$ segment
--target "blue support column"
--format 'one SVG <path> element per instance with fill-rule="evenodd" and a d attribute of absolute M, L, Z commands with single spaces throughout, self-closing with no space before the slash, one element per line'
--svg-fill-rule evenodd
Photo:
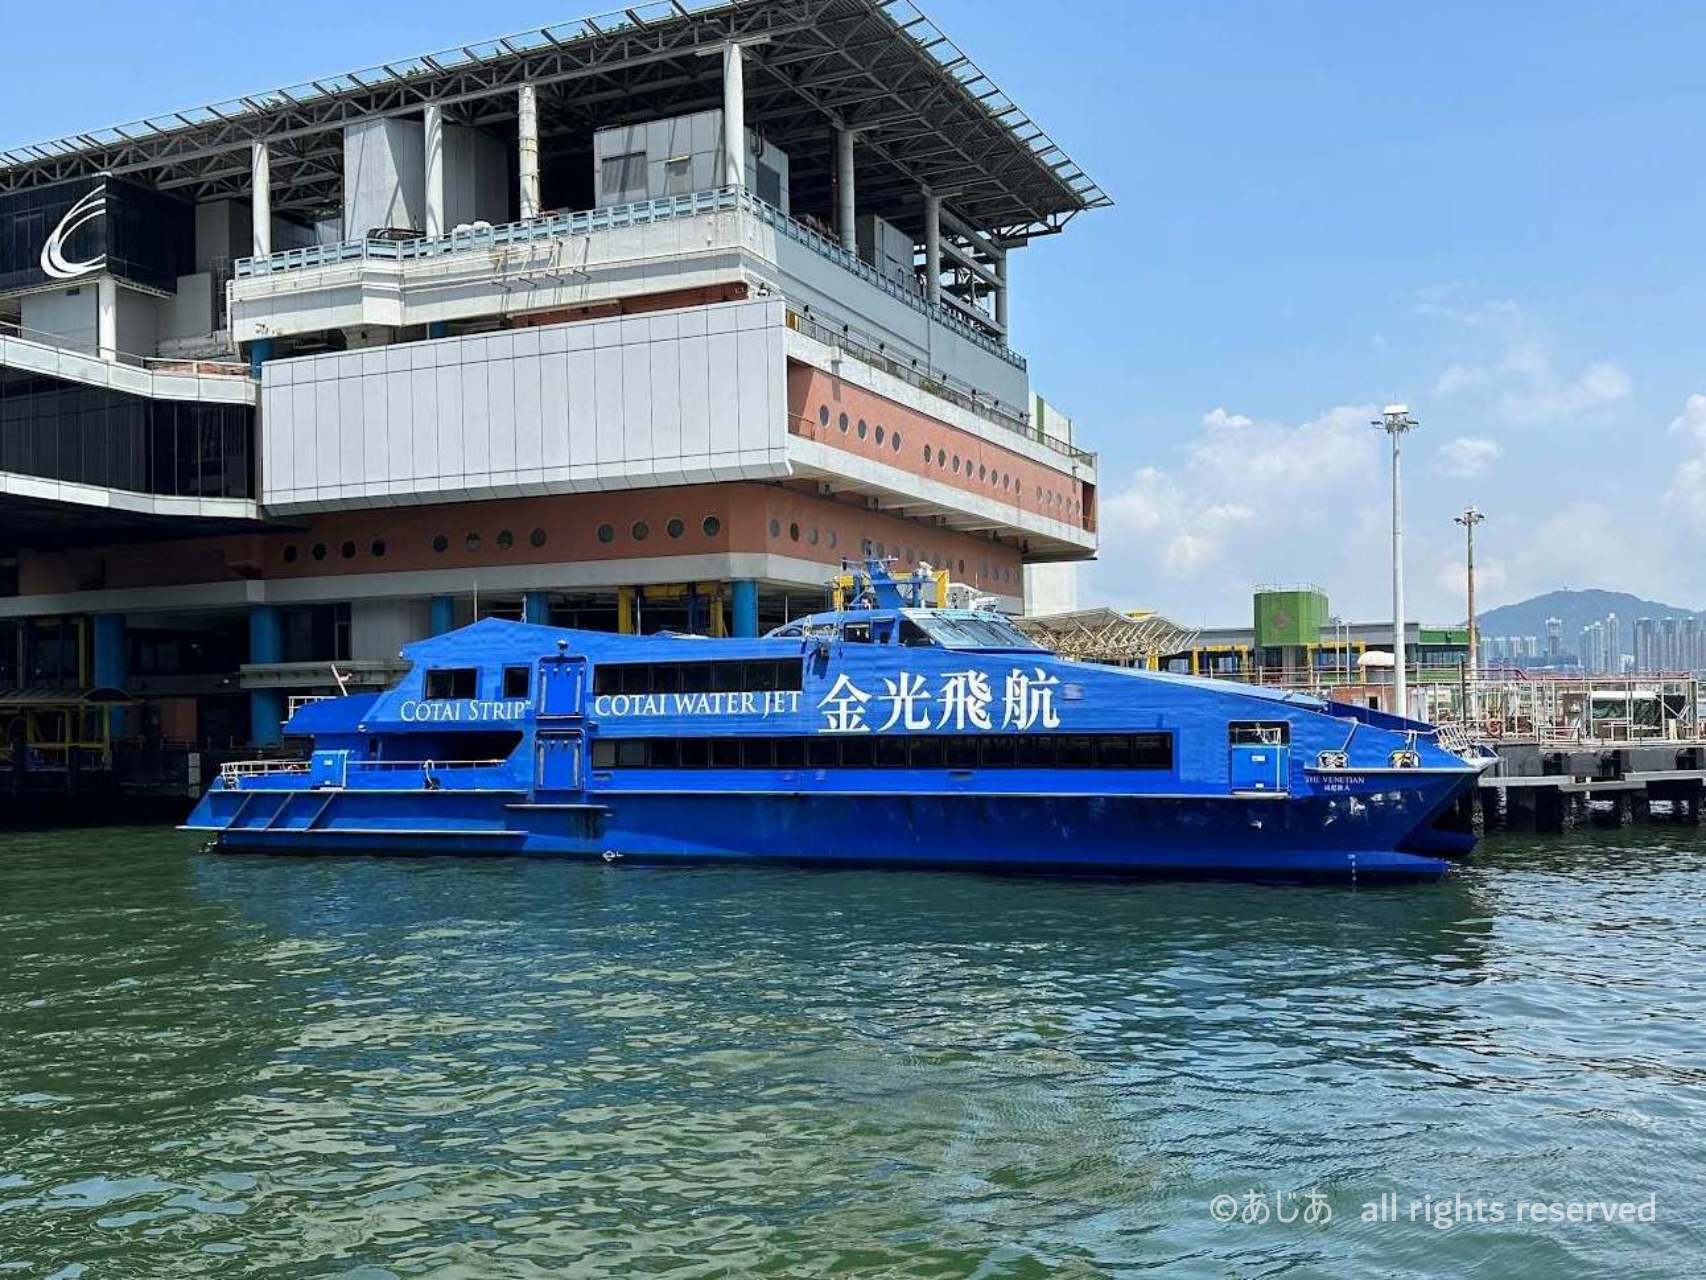
<path fill-rule="evenodd" d="M 123 614 L 101 614 L 93 617 L 93 684 L 99 687 L 123 690 L 127 677 L 127 659 L 125 643 L 125 619 Z"/>
<path fill-rule="evenodd" d="M 733 634 L 737 637 L 755 637 L 758 633 L 758 602 L 757 583 L 751 580 L 737 580 L 732 583 Z"/>
<path fill-rule="evenodd" d="M 284 650 L 282 616 L 276 606 L 257 604 L 249 608 L 249 659 L 250 663 L 265 664 L 282 662 Z M 277 689 L 253 689 L 251 693 L 251 737 L 256 745 L 266 747 L 276 746 L 281 742 L 284 717 L 284 699 L 282 691 Z"/>
<path fill-rule="evenodd" d="M 523 603 L 523 621 L 530 624 L 549 625 L 549 593 L 541 589 L 524 592 Z"/>
<path fill-rule="evenodd" d="M 431 321 L 426 326 L 428 339 L 439 339 L 448 336 L 448 322 L 442 321 Z"/>
<path fill-rule="evenodd" d="M 429 627 L 431 635 L 436 636 L 444 634 L 455 628 L 455 614 L 454 597 L 447 595 L 432 596 L 429 608 Z"/>
<path fill-rule="evenodd" d="M 249 347 L 250 376 L 258 381 L 261 376 L 262 365 L 273 357 L 275 346 L 274 338 L 262 338 L 252 341 Z"/>

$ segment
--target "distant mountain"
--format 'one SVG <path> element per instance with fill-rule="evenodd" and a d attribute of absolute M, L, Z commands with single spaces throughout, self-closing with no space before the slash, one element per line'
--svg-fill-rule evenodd
<path fill-rule="evenodd" d="M 1630 652 L 1633 620 L 1640 617 L 1654 618 L 1704 616 L 1698 611 L 1644 599 L 1628 593 L 1595 589 L 1553 591 L 1519 602 L 1484 611 L 1478 616 L 1482 636 L 1537 636 L 1544 643 L 1546 619 L 1556 617 L 1563 623 L 1563 650 L 1573 654 L 1582 627 L 1615 612 L 1619 620 L 1624 652 Z"/>

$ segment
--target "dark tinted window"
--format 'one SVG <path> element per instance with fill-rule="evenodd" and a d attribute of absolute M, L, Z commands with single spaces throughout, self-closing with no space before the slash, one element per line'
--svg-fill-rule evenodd
<path fill-rule="evenodd" d="M 775 690 L 798 691 L 802 686 L 802 660 L 798 658 L 738 661 L 697 661 L 654 663 L 605 663 L 598 666 L 594 676 L 594 693 L 599 694 L 641 694 L 657 692 L 765 692 Z"/>
<path fill-rule="evenodd" d="M 1173 766 L 1174 740 L 1172 733 L 1158 731 L 1132 734 L 1070 735 L 827 735 L 603 739 L 593 743 L 592 760 L 595 768 L 780 769 L 893 768 L 1073 768 L 1170 770 Z"/>
<path fill-rule="evenodd" d="M 530 689 L 530 668 L 526 666 L 506 666 L 503 673 L 503 697 L 507 699 L 520 699 L 528 697 Z"/>
<path fill-rule="evenodd" d="M 425 697 L 430 700 L 471 699 L 477 697 L 477 669 L 471 668 L 433 669 L 427 672 L 425 687 Z"/>

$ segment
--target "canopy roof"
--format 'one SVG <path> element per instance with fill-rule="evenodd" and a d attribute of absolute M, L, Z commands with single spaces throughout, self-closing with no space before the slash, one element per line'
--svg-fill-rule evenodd
<path fill-rule="evenodd" d="M 0 151 L 0 193 L 104 172 L 140 176 L 154 186 L 208 199 L 247 193 L 251 143 L 266 139 L 272 150 L 273 208 L 306 212 L 336 208 L 342 179 L 341 128 L 354 120 L 414 113 L 431 103 L 455 108 L 456 119 L 477 125 L 515 116 L 514 89 L 527 82 L 539 87 L 545 130 L 602 127 L 721 106 L 721 63 L 713 54 L 732 40 L 743 44 L 749 125 L 791 154 L 797 198 L 829 183 L 831 130 L 843 127 L 859 131 L 859 201 L 905 226 L 927 187 L 976 229 L 1010 240 L 1055 231 L 1079 211 L 1111 204 L 1111 199 L 952 42 L 908 0 L 651 0 L 632 8 L 125 124 Z"/>

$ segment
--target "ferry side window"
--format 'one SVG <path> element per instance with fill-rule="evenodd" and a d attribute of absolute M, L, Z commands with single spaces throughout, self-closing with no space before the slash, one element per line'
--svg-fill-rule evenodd
<path fill-rule="evenodd" d="M 892 642 L 894 637 L 893 621 L 889 620 L 882 620 L 872 624 L 872 632 L 873 642 L 879 644 L 888 644 Z"/>
<path fill-rule="evenodd" d="M 1290 736 L 1290 722 L 1283 720 L 1271 721 L 1233 721 L 1228 724 L 1229 742 L 1234 745 L 1268 745 L 1275 746 L 1288 745 Z"/>
<path fill-rule="evenodd" d="M 874 738 L 877 766 L 887 768 L 906 767 L 908 741 L 906 737 L 894 734 L 886 734 Z"/>
<path fill-rule="evenodd" d="M 506 699 L 524 699 L 529 696 L 531 669 L 523 664 L 518 666 L 506 666 L 503 671 L 502 697 Z"/>
<path fill-rule="evenodd" d="M 743 664 L 739 662 L 717 662 L 712 667 L 714 692 L 732 692 L 740 690 L 743 674 Z"/>
<path fill-rule="evenodd" d="M 477 668 L 457 668 L 453 669 L 430 669 L 427 673 L 425 685 L 425 698 L 431 700 L 474 699 L 477 695 Z"/>
<path fill-rule="evenodd" d="M 758 660 L 745 663 L 744 688 L 750 691 L 770 691 L 776 689 L 776 664 L 770 661 Z"/>
<path fill-rule="evenodd" d="M 615 767 L 617 757 L 616 742 L 612 740 L 597 740 L 592 745 L 592 768 L 597 769 L 609 769 Z"/>
<path fill-rule="evenodd" d="M 741 767 L 741 740 L 737 738 L 717 738 L 711 740 L 711 767 L 719 769 L 737 768 Z"/>
<path fill-rule="evenodd" d="M 867 644 L 871 643 L 872 639 L 871 624 L 867 621 L 851 622 L 844 624 L 842 631 L 842 637 L 845 642 Z"/>
<path fill-rule="evenodd" d="M 704 662 L 683 664 L 682 692 L 693 693 L 709 692 L 712 687 L 712 665 Z"/>
<path fill-rule="evenodd" d="M 683 737 L 679 741 L 680 767 L 692 769 L 702 769 L 710 766 L 710 739 L 694 737 Z"/>
<path fill-rule="evenodd" d="M 908 618 L 902 618 L 900 625 L 900 642 L 903 646 L 920 647 L 929 647 L 933 644 L 927 632 L 915 622 Z"/>
<path fill-rule="evenodd" d="M 796 737 L 788 737 L 775 739 L 775 765 L 779 768 L 804 768 L 806 753 L 806 740 Z"/>

